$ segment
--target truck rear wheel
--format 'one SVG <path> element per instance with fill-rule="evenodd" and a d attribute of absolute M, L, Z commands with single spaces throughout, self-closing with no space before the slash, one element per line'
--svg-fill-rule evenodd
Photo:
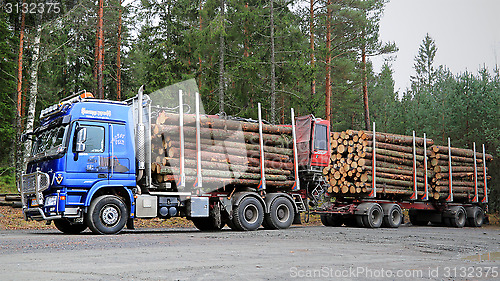
<path fill-rule="evenodd" d="M 196 228 L 197 228 L 202 231 L 217 231 L 221 230 L 224 226 L 225 224 L 222 220 L 220 206 L 216 203 L 210 210 L 209 217 L 192 218 L 192 221 Z"/>
<path fill-rule="evenodd" d="M 290 227 L 294 220 L 294 209 L 292 203 L 287 198 L 283 197 L 277 197 L 272 203 L 270 207 L 270 213 L 265 215 L 264 220 L 264 224 L 267 229 L 285 229 Z"/>
<path fill-rule="evenodd" d="M 362 215 L 362 219 L 364 227 L 371 228 L 378 228 L 382 225 L 384 214 L 383 216 L 383 211 L 382 207 L 378 204 L 374 203 L 369 209 L 366 215 Z"/>
<path fill-rule="evenodd" d="M 261 225 L 263 221 L 264 217 L 264 213 L 262 204 L 255 198 L 250 196 L 244 198 L 235 209 L 233 213 L 233 217 L 232 221 L 234 226 L 237 230 L 246 231 L 252 231 L 258 229 Z"/>
<path fill-rule="evenodd" d="M 64 219 L 56 219 L 58 220 L 54 220 L 54 224 L 57 229 L 62 232 L 66 234 L 78 234 L 84 231 L 87 227 L 87 225 L 83 224 L 71 224 L 68 220 Z"/>
<path fill-rule="evenodd" d="M 467 219 L 467 217 L 465 209 L 461 206 L 454 206 L 449 209 L 453 214 L 449 219 L 450 226 L 453 227 L 460 228 L 464 227 Z"/>
<path fill-rule="evenodd" d="M 119 197 L 112 195 L 104 195 L 93 200 L 86 215 L 86 219 L 88 226 L 92 231 L 93 233 L 102 234 L 115 234 L 121 231 L 124 227 L 127 221 L 128 213 L 126 205 Z"/>
<path fill-rule="evenodd" d="M 384 227 L 393 228 L 397 228 L 401 225 L 402 219 L 403 214 L 400 206 L 396 204 L 383 204 L 382 207 L 384 211 L 383 225 Z"/>
<path fill-rule="evenodd" d="M 467 218 L 466 226 L 477 227 L 481 227 L 484 221 L 484 214 L 482 208 L 477 206 L 472 206 L 474 207 L 470 207 L 466 208 Z"/>

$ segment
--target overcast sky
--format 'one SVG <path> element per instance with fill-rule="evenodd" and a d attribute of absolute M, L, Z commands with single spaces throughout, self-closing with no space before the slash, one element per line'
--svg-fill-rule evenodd
<path fill-rule="evenodd" d="M 400 92 L 409 87 L 410 76 L 415 73 L 413 67 L 414 59 L 418 52 L 419 47 L 427 32 L 435 41 L 438 49 L 435 59 L 435 66 L 445 65 L 455 74 L 468 70 L 475 74 L 483 64 L 491 70 L 500 62 L 500 0 L 391 0 L 386 6 L 385 11 L 380 23 L 380 33 L 382 41 L 394 41 L 399 48 L 395 60 L 391 62 L 396 84 L 395 90 Z M 381 57 L 372 59 L 375 71 L 379 72 L 384 59 Z"/>

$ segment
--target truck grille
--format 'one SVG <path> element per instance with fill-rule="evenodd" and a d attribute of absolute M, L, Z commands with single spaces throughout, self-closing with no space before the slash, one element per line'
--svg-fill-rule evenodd
<path fill-rule="evenodd" d="M 41 192 L 49 188 L 50 182 L 50 178 L 48 174 L 41 172 L 37 172 L 29 174 L 23 175 L 21 189 L 22 187 L 22 193 L 27 194 L 33 194 L 37 192 Z"/>

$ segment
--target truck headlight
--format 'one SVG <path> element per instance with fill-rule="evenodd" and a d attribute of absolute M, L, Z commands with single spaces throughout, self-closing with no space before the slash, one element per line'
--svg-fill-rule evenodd
<path fill-rule="evenodd" d="M 57 204 L 58 196 L 50 196 L 46 197 L 45 201 L 45 205 L 43 206 L 55 206 Z"/>

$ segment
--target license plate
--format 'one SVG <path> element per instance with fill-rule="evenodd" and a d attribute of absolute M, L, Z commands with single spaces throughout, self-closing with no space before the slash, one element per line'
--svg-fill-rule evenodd
<path fill-rule="evenodd" d="M 33 207 L 38 206 L 38 202 L 36 198 L 32 198 L 34 199 L 31 199 L 31 206 Z"/>

